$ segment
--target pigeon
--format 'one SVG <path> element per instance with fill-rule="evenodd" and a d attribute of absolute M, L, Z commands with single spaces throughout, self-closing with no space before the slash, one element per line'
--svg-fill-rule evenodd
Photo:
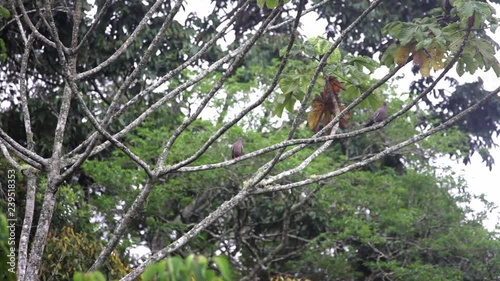
<path fill-rule="evenodd" d="M 243 153 L 243 139 L 241 136 L 232 146 L 232 159 L 234 159 L 240 157 Z"/>
<path fill-rule="evenodd" d="M 371 118 L 366 122 L 365 127 L 371 126 L 372 125 L 378 122 L 380 122 L 386 119 L 387 117 L 387 103 L 385 102 L 384 101 L 383 105 L 376 110 Z"/>

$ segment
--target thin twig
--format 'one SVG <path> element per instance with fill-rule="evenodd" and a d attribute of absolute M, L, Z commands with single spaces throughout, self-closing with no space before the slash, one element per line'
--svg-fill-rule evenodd
<path fill-rule="evenodd" d="M 151 7 L 140 22 L 132 33 L 118 49 L 108 58 L 95 67 L 89 70 L 80 73 L 76 76 L 76 80 L 80 80 L 84 78 L 99 72 L 100 71 L 114 62 L 119 57 L 125 52 L 132 42 L 136 40 L 141 31 L 146 27 L 148 22 L 153 15 L 156 11 L 162 4 L 163 0 L 157 0 Z"/>

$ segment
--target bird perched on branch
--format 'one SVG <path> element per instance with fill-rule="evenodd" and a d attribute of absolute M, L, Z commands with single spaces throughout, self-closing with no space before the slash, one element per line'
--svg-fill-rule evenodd
<path fill-rule="evenodd" d="M 241 136 L 232 146 L 232 159 L 234 159 L 240 157 L 243 153 L 243 139 Z"/>
<path fill-rule="evenodd" d="M 377 109 L 369 120 L 366 122 L 365 127 L 367 127 L 372 125 L 375 123 L 380 122 L 386 119 L 387 117 L 387 104 L 385 101 L 382 106 Z"/>

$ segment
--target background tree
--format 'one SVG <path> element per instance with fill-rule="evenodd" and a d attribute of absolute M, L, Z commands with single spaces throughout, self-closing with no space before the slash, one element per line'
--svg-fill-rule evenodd
<path fill-rule="evenodd" d="M 500 65 L 494 56 L 498 46 L 484 31 L 497 25 L 492 6 L 483 1 L 398 1 L 212 1 L 213 12 L 205 18 L 192 13 L 180 20 L 183 1 L 95 1 L 96 10 L 86 1 L 11 1 L 0 4 L 8 9 L 0 19 L 0 37 L 5 43 L 6 60 L 1 66 L 2 123 L 0 128 L 1 166 L 18 169 L 17 279 L 22 280 L 65 278 L 78 271 L 99 269 L 109 278 L 135 279 L 151 264 L 170 255 L 184 257 L 196 252 L 208 257 L 223 254 L 228 256 L 238 280 L 266 280 L 275 276 L 304 277 L 313 280 L 492 280 L 500 275 L 499 243 L 481 224 L 494 206 L 482 198 L 487 211 L 475 214 L 468 205 L 473 198 L 462 179 L 438 172 L 429 162 L 447 154 L 468 164 L 472 154 L 479 151 L 489 168 L 495 163 L 487 150 L 493 146 L 492 134 L 499 131 L 500 87 L 490 93 L 482 88 L 482 81 L 462 85 L 445 75 L 454 67 L 459 74 L 491 69 L 500 77 Z M 328 22 L 326 37 L 306 38 L 299 33 L 300 17 L 313 11 Z M 402 68 L 412 63 L 416 79 L 406 96 L 397 93 L 394 85 Z M 388 103 L 388 119 L 367 128 L 362 127 L 384 100 Z M 153 254 L 141 260 L 131 259 L 130 248 L 139 245 L 147 246 Z M 243 135 L 246 154 L 231 160 L 231 145 Z M 451 82 L 452 94 L 439 87 L 443 78 Z M 375 79 L 373 72 L 387 65 L 383 79 Z"/>

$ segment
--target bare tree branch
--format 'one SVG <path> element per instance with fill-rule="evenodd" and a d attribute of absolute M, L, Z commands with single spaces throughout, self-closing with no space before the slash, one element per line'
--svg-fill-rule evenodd
<path fill-rule="evenodd" d="M 186 68 L 198 59 L 210 49 L 216 42 L 220 38 L 226 33 L 228 29 L 235 21 L 238 15 L 242 13 L 250 0 L 247 0 L 244 5 L 242 5 L 235 16 L 210 40 L 193 56 L 175 69 L 166 74 L 157 81 L 134 97 L 121 107 L 118 111 L 114 113 L 108 121 L 109 123 L 122 114 L 140 99 L 151 92 Z M 176 96 L 185 89 L 207 76 L 211 72 L 207 72 L 206 75 L 201 75 L 192 81 L 193 83 L 187 82 L 184 87 L 174 93 L 169 93 L 169 98 L 165 100 L 165 102 Z M 70 159 L 74 156 L 73 155 L 83 148 L 97 135 L 95 133 L 86 140 L 67 155 L 65 158 Z M 211 70 L 214 70 L 230 60 L 235 55 L 230 53 L 212 65 Z M 92 155 L 96 154 L 106 147 L 110 146 L 110 143 L 105 143 L 93 152 Z M 114 136 L 119 139 L 121 137 Z"/>
<path fill-rule="evenodd" d="M 24 21 L 28 26 L 36 38 L 40 40 L 47 45 L 51 47 L 56 48 L 56 43 L 50 40 L 40 33 L 37 28 L 32 22 L 27 13 L 22 0 L 17 0 L 18 7 L 19 7 L 22 13 Z M 66 47 L 63 52 L 68 53 L 69 51 Z"/>
<path fill-rule="evenodd" d="M 178 127 L 167 143 L 163 151 L 159 157 L 157 162 L 157 166 L 156 170 L 159 171 L 164 168 L 164 162 L 167 155 L 173 144 L 177 138 L 199 115 L 208 103 L 217 92 L 224 84 L 224 83 L 234 72 L 239 63 L 241 62 L 247 53 L 265 31 L 268 25 L 274 20 L 281 10 L 282 9 L 278 8 L 273 10 L 269 16 L 262 24 L 262 25 L 249 41 L 243 45 L 241 49 L 236 56 L 234 60 L 225 72 L 221 78 L 212 89 L 201 102 L 200 106 L 199 106 L 195 112 Z"/>
<path fill-rule="evenodd" d="M 490 93 L 473 105 L 438 126 L 431 129 L 426 132 L 417 135 L 407 140 L 388 148 L 381 152 L 367 159 L 345 167 L 332 172 L 317 176 L 313 176 L 306 180 L 301 181 L 289 184 L 269 186 L 258 188 L 251 192 L 251 194 L 259 194 L 290 189 L 316 182 L 343 174 L 350 171 L 360 168 L 381 158 L 406 146 L 410 145 L 438 132 L 448 128 L 471 112 L 478 108 L 491 97 L 497 95 L 500 91 L 500 86 L 497 89 Z"/>
<path fill-rule="evenodd" d="M 194 161 L 199 157 L 225 132 L 245 116 L 249 112 L 264 102 L 267 98 L 274 90 L 278 83 L 280 77 L 287 63 L 290 56 L 290 52 L 294 43 L 295 39 L 295 34 L 292 32 L 285 54 L 282 59 L 274 77 L 270 85 L 266 91 L 259 99 L 242 110 L 230 121 L 224 125 L 213 134 L 205 143 L 200 149 L 191 156 L 180 162 L 170 167 L 168 167 L 162 171 L 160 171 L 159 176 L 161 176 L 171 171 L 175 171 L 190 163 Z M 298 25 L 298 18 L 297 16 L 295 29 Z M 233 159 L 233 163 L 237 163 Z"/>
<path fill-rule="evenodd" d="M 29 44 L 28 43 L 28 38 L 21 22 L 19 18 L 20 17 L 17 13 L 14 0 L 9 0 L 9 3 L 11 7 L 11 9 L 14 15 L 14 19 L 12 20 L 15 20 L 19 29 L 19 31 L 21 35 L 21 37 L 25 45 Z M 2 27 L 1 29 L 0 27 L 0 31 L 4 28 Z M 5 26 L 9 24 L 8 22 Z"/>
<path fill-rule="evenodd" d="M 132 219 L 143 205 L 154 186 L 154 182 L 149 179 L 141 191 L 141 192 L 130 207 L 129 209 L 115 229 L 110 239 L 93 264 L 89 269 L 88 272 L 92 271 L 97 270 L 101 267 L 118 243 Z"/>
<path fill-rule="evenodd" d="M 30 38 L 26 41 L 24 53 L 22 57 L 21 65 L 20 78 L 21 76 L 20 82 L 21 100 L 25 131 L 26 133 L 27 149 L 33 152 L 35 143 L 34 144 L 33 134 L 31 126 L 31 121 L 29 108 L 28 103 L 28 95 L 26 73 L 29 56 L 34 40 L 34 36 L 30 36 Z"/>
<path fill-rule="evenodd" d="M 72 95 L 71 90 L 67 82 L 63 93 L 62 102 L 54 136 L 54 140 L 52 156 L 49 162 L 47 187 L 45 193 L 44 199 L 38 224 L 30 254 L 29 260 L 27 266 L 25 280 L 37 280 L 40 267 L 41 260 L 44 250 L 52 216 L 56 202 L 57 178 L 60 174 L 61 165 L 61 153 L 67 119 L 69 114 Z M 71 75 L 68 62 L 66 60 L 62 42 L 60 41 L 58 32 L 54 20 L 50 2 L 46 0 L 44 5 L 48 15 L 48 23 L 50 32 L 56 44 L 56 47 L 66 80 L 70 80 Z M 69 62 L 73 67 L 73 73 L 76 73 L 76 58 L 74 55 Z M 45 19 L 42 14 L 42 19 Z"/>
<path fill-rule="evenodd" d="M 246 197 L 249 193 L 249 189 L 243 189 L 236 195 L 229 200 L 224 202 L 219 208 L 210 214 L 192 228 L 182 236 L 165 248 L 164 248 L 153 255 L 141 264 L 120 280 L 123 281 L 130 281 L 134 280 L 145 270 L 146 266 L 159 261 L 165 257 L 169 254 L 177 250 L 187 243 L 189 240 L 195 236 L 205 228 L 233 208 Z"/>
<path fill-rule="evenodd" d="M 211 214 L 174 242 L 167 247 L 161 250 L 151 257 L 137 268 L 122 279 L 123 280 L 134 280 L 139 274 L 143 272 L 146 266 L 157 261 L 184 245 L 192 237 L 201 231 L 206 228 L 206 226 L 212 223 L 218 218 L 231 209 L 248 195 L 248 189 L 245 188 L 232 198 L 231 200 L 227 201 Z M 292 37 L 287 48 L 285 56 L 283 60 L 282 67 L 278 68 L 278 73 L 275 78 L 276 84 L 270 88 L 270 93 L 277 83 L 277 78 L 286 64 L 286 60 L 288 59 L 289 53 L 293 45 L 294 36 Z M 271 22 L 275 15 L 273 11 L 269 16 L 262 28 L 266 29 L 267 25 Z M 162 172 L 160 169 L 158 173 Z M 297 23 L 299 18 L 297 17 Z M 254 36 L 260 36 L 260 34 Z M 230 127 L 229 125 L 226 130 Z"/>
<path fill-rule="evenodd" d="M 141 59 L 130 75 L 124 81 L 113 98 L 111 104 L 108 109 L 105 117 L 102 123 L 108 125 L 110 120 L 118 105 L 118 101 L 122 95 L 130 85 L 132 82 L 140 73 L 146 65 L 154 51 L 156 51 L 159 44 L 164 38 L 166 35 L 166 29 L 171 23 L 174 17 L 179 10 L 182 4 L 183 0 L 177 0 L 174 6 L 168 14 L 159 30 Z"/>
<path fill-rule="evenodd" d="M 370 6 L 343 31 L 339 37 L 325 53 L 322 57 L 309 84 L 299 110 L 298 110 L 297 114 L 292 123 L 290 131 L 286 139 L 292 139 L 296 129 L 302 121 L 302 116 L 309 105 L 308 102 L 311 96 L 312 91 L 320 73 L 326 65 L 328 57 L 330 56 L 342 41 L 366 16 L 369 13 L 379 5 L 382 0 L 373 1 Z M 254 175 L 250 181 L 250 186 L 253 186 L 262 180 L 272 169 L 278 162 L 284 159 L 285 148 L 281 148 L 272 160 L 261 167 Z"/>
<path fill-rule="evenodd" d="M 19 163 L 14 159 L 13 159 L 8 150 L 6 146 L 4 145 L 3 140 L 0 140 L 0 149 L 1 149 L 3 154 L 10 164 L 15 168 L 19 170 L 20 170 L 21 167 Z"/>
<path fill-rule="evenodd" d="M 102 7 L 95 16 L 91 26 L 89 28 L 84 35 L 77 47 L 72 47 L 71 52 L 73 53 L 77 53 L 83 45 L 87 39 L 89 35 L 90 34 L 91 34 L 98 25 L 102 19 L 103 16 L 109 7 L 111 3 L 111 0 L 106 0 Z"/>
<path fill-rule="evenodd" d="M 18 254 L 17 276 L 19 280 L 24 280 L 28 257 L 28 251 L 29 237 L 32 224 L 35 206 L 36 178 L 35 171 L 31 168 L 26 170 L 28 182 L 27 187 L 26 204 L 24 220 L 23 220 L 21 236 L 19 241 Z M 26 43 L 21 65 L 20 78 L 21 102 L 27 143 L 27 147 L 29 150 L 34 152 L 34 146 L 35 146 L 31 124 L 30 113 L 28 103 L 28 95 L 26 73 L 29 56 L 34 40 L 34 36 L 30 36 Z"/>
<path fill-rule="evenodd" d="M 24 280 L 26 272 L 28 257 L 29 236 L 31 231 L 35 208 L 36 191 L 37 183 L 37 171 L 31 167 L 23 171 L 27 178 L 27 185 L 26 204 L 24 212 L 25 213 L 23 221 L 21 234 L 19 240 L 18 254 L 17 275 L 18 280 Z"/>
<path fill-rule="evenodd" d="M 163 0 L 157 0 L 151 7 L 132 33 L 118 49 L 107 59 L 94 68 L 80 73 L 76 76 L 76 80 L 80 80 L 84 78 L 94 74 L 100 71 L 112 63 L 121 55 L 122 55 L 129 46 L 137 37 L 140 34 L 141 30 L 145 28 L 148 22 L 155 12 L 160 6 Z"/>
<path fill-rule="evenodd" d="M 148 175 L 151 175 L 151 170 L 149 166 L 136 155 L 132 153 L 129 149 L 115 138 L 105 131 L 105 129 L 109 123 L 108 122 L 112 115 L 111 114 L 118 105 L 118 101 L 121 95 L 129 86 L 133 79 L 135 79 L 140 72 L 145 66 L 147 62 L 158 45 L 164 37 L 166 33 L 165 31 L 182 4 L 182 0 L 178 0 L 177 2 L 167 16 L 157 35 L 155 37 L 137 66 L 134 70 L 125 80 L 125 81 L 114 96 L 113 100 L 108 109 L 106 116 L 102 122 L 104 125 L 101 126 L 93 116 L 81 97 L 78 93 L 75 93 L 87 116 L 90 120 L 94 127 L 110 141 L 119 148 L 134 161 L 144 169 Z M 83 163 L 84 159 L 83 157 L 88 157 L 89 153 L 84 153 L 75 163 Z M 97 138 L 97 134 L 94 134 L 90 140 L 92 147 L 96 144 L 95 138 Z M 73 92 L 77 91 L 76 85 L 70 82 Z M 72 170 L 76 169 L 78 166 L 73 165 Z M 66 173 L 61 179 L 65 178 L 67 175 Z"/>
<path fill-rule="evenodd" d="M 121 150 L 132 160 L 138 164 L 146 173 L 149 177 L 153 177 L 152 171 L 148 164 L 143 161 L 140 157 L 136 155 L 126 146 L 122 143 L 117 140 L 106 131 L 99 123 L 92 114 L 86 105 L 80 93 L 76 93 L 76 97 L 83 109 L 85 114 L 89 119 L 91 123 L 97 130 L 97 131 Z"/>
<path fill-rule="evenodd" d="M 48 165 L 48 161 L 35 153 L 27 149 L 18 143 L 8 135 L 0 128 L 0 138 L 8 148 L 14 152 L 17 156 L 27 163 L 38 169 L 42 169 L 42 167 Z"/>

